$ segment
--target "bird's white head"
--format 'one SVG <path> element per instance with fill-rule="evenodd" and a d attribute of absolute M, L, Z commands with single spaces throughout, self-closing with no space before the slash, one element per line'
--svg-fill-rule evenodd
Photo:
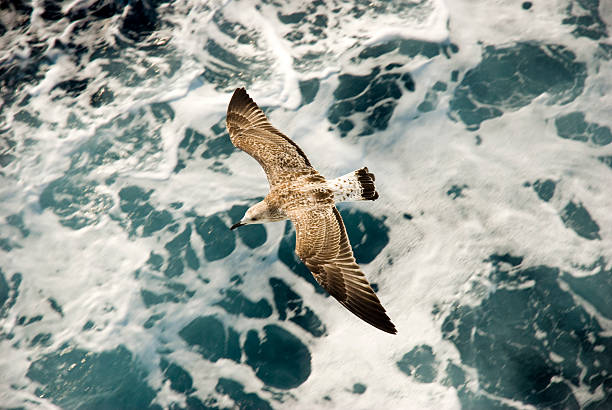
<path fill-rule="evenodd" d="M 237 223 L 233 225 L 230 229 L 234 229 L 240 226 L 251 224 L 259 224 L 269 222 L 278 221 L 286 218 L 279 218 L 279 216 L 269 208 L 268 204 L 264 201 L 261 201 L 256 204 L 250 207 L 245 213 L 244 217 Z"/>

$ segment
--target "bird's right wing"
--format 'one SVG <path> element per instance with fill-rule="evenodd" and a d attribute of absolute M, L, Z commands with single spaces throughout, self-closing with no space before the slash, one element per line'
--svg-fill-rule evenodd
<path fill-rule="evenodd" d="M 230 101 L 227 111 L 226 123 L 233 145 L 247 153 L 257 160 L 265 171 L 271 187 L 283 180 L 291 179 L 293 175 L 303 173 L 316 173 L 303 151 L 290 139 L 271 125 L 264 113 L 248 95 L 244 88 L 237 88 Z"/>
<path fill-rule="evenodd" d="M 296 252 L 314 276 L 318 283 L 323 287 L 346 308 L 360 318 L 375 327 L 386 332 L 394 334 L 397 332 L 386 312 L 355 260 L 342 218 L 334 205 L 307 210 L 297 210 L 289 213 L 290 217 L 296 228 Z"/>

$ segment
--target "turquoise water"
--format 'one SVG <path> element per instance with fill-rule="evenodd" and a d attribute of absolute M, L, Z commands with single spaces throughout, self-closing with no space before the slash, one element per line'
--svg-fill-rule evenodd
<path fill-rule="evenodd" d="M 612 6 L 602 1 L 517 2 L 361 1 L 302 2 L 98 1 L 3 2 L 0 6 L 0 346 L 0 408 L 129 409 L 275 409 L 350 408 L 455 409 L 612 408 L 612 62 Z M 355 318 L 324 292 L 294 253 L 295 235 L 291 222 L 249 226 L 228 230 L 268 190 L 266 178 L 258 163 L 232 146 L 225 128 L 225 111 L 233 89 L 244 86 L 276 126 L 297 142 L 321 174 L 332 178 L 366 165 L 375 174 L 379 200 L 339 205 L 356 257 L 399 331 L 397 336 L 386 335 Z"/>

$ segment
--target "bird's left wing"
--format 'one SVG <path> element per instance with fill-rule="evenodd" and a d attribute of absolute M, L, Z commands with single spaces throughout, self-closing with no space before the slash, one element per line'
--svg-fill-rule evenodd
<path fill-rule="evenodd" d="M 296 210 L 288 213 L 296 228 L 296 252 L 314 276 L 318 283 L 323 287 L 346 308 L 360 318 L 375 327 L 386 332 L 394 334 L 398 332 L 386 313 L 386 312 L 355 260 L 342 218 L 335 206 L 331 205 L 307 210 Z"/>

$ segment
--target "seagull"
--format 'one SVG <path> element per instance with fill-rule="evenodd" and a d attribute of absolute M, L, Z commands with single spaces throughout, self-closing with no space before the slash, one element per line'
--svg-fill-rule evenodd
<path fill-rule="evenodd" d="M 249 208 L 242 219 L 231 227 L 232 230 L 244 225 L 289 220 L 294 224 L 296 232 L 296 253 L 322 287 L 352 313 L 369 324 L 387 333 L 396 334 L 396 329 L 356 261 L 347 234 L 341 215 L 335 206 L 336 201 L 375 200 L 379 197 L 374 185 L 374 175 L 365 167 L 335 179 L 327 180 L 315 170 L 301 148 L 293 141 L 271 125 L 264 113 L 249 96 L 244 88 L 237 88 L 233 94 L 227 110 L 226 124 L 233 145 L 253 157 L 263 167 L 269 183 L 270 191 L 264 199 Z"/>

